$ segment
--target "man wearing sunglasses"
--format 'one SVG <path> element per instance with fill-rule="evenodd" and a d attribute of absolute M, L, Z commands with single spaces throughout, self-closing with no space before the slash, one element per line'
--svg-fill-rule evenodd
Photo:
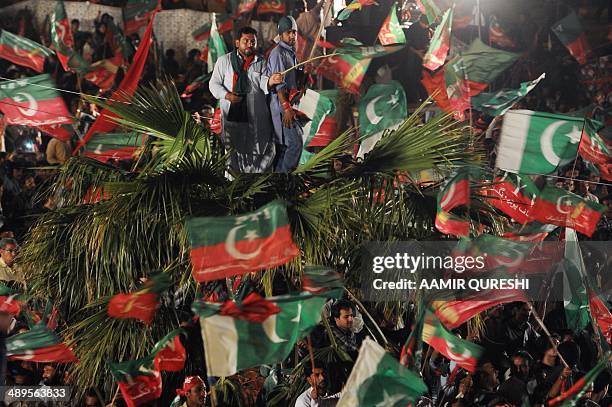
<path fill-rule="evenodd" d="M 0 283 L 7 283 L 16 282 L 25 286 L 25 280 L 19 271 L 14 268 L 14 260 L 18 252 L 19 247 L 16 240 L 11 238 L 2 238 L 0 241 Z"/>

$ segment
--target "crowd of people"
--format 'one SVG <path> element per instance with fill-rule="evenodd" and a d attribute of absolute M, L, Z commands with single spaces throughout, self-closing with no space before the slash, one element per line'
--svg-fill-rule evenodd
<path fill-rule="evenodd" d="M 315 71 L 288 70 L 300 62 L 295 50 L 298 34 L 307 44 L 305 55 L 309 55 L 317 37 L 323 2 L 307 1 L 303 8 L 276 19 L 279 43 L 269 52 L 261 48 L 257 31 L 245 24 L 224 36 L 231 51 L 217 59 L 209 82 L 182 99 L 187 109 L 201 115 L 211 115 L 210 107 L 220 103 L 222 127 L 221 140 L 232 149 L 229 165 L 240 172 L 288 172 L 297 166 L 303 147 L 300 122 L 295 112 L 301 89 Z M 492 307 L 482 315 L 481 329 L 476 333 L 461 326 L 455 333 L 484 347 L 485 352 L 475 373 L 469 373 L 435 351 L 424 352 L 422 375 L 430 391 L 415 404 L 421 406 L 539 406 L 566 391 L 598 362 L 598 345 L 591 325 L 579 333 L 568 330 L 563 317 L 563 302 L 554 302 L 543 319 L 551 337 L 533 324 L 528 305 L 519 302 Z M 63 71 L 53 56 L 46 61 L 45 70 L 52 75 L 58 88 L 67 91 L 62 95 L 79 123 L 71 144 L 50 137 L 32 127 L 4 126 L 5 152 L 0 153 L 0 284 L 23 288 L 29 284 L 14 261 L 26 233 L 38 215 L 61 205 L 61 196 L 48 192 L 58 168 L 70 158 L 78 133 L 84 134 L 99 114 L 96 107 L 81 100 L 77 93 L 95 94 L 100 90 L 86 81 L 79 81 L 75 73 Z M 320 324 L 311 335 L 311 345 L 301 340 L 294 355 L 282 366 L 274 366 L 265 380 L 259 380 L 253 403 L 266 406 L 275 394 L 274 385 L 299 382 L 305 390 L 296 398 L 295 407 L 332 406 L 337 402 L 365 335 L 372 335 L 363 313 L 370 312 L 387 340 L 387 349 L 397 357 L 416 320 L 412 306 L 407 303 L 403 319 L 389 320 L 371 303 L 362 308 L 346 298 L 329 304 L 324 314 L 327 324 Z M 550 25 L 525 12 L 513 34 L 526 57 L 496 81 L 495 88 L 510 87 L 546 71 L 547 79 L 519 103 L 516 107 L 545 112 L 588 115 L 610 126 L 612 98 L 609 76 L 610 46 L 598 47 L 588 66 L 579 66 L 559 43 L 553 43 L 543 29 Z M 428 97 L 420 82 L 423 55 L 433 32 L 426 19 L 413 11 L 404 29 L 408 46 L 400 52 L 374 60 L 365 75 L 360 94 L 364 95 L 370 85 L 394 79 L 402 84 L 411 107 Z M 592 240 L 612 240 L 612 188 L 584 161 L 578 158 L 572 167 L 550 178 L 556 185 L 590 200 L 607 205 L 610 210 L 603 215 Z M 208 69 L 202 50 L 190 49 L 185 58 L 177 58 L 175 50 L 167 49 L 159 59 L 151 55 L 139 84 L 151 83 L 160 73 L 170 76 L 181 94 Z M 0 371 L 7 384 L 57 386 L 73 383 L 64 365 L 9 362 L 5 373 Z M 95 32 L 81 32 L 78 18 L 71 21 L 76 51 L 91 63 L 113 56 L 106 33 L 111 16 L 104 14 L 95 19 Z M 380 1 L 381 12 L 365 8 L 342 23 L 333 21 L 328 36 L 368 37 L 360 28 L 380 23 L 387 15 L 391 2 Z M 209 405 L 207 377 L 186 376 L 173 404 L 190 407 Z M 572 6 L 593 20 L 602 18 L 599 2 L 547 1 L 543 4 L 545 20 L 553 20 Z M 475 134 L 484 133 L 483 141 L 493 167 L 500 127 L 493 118 L 471 111 Z M 343 361 L 307 363 L 297 377 L 286 371 L 308 355 L 310 345 L 316 351 L 329 347 L 331 339 L 349 358 Z M 579 402 L 585 406 L 611 406 L 610 372 L 601 373 Z M 2 28 L 16 33 L 24 25 L 24 36 L 49 45 L 49 37 L 31 24 L 32 16 L 28 9 L 2 21 Z M 337 133 L 355 124 L 353 113 L 361 96 L 342 92 L 336 101 Z M 73 401 L 72 405 L 105 406 L 113 398 L 91 387 L 82 399 Z M 11 80 L 35 74 L 31 70 L 0 59 L 0 76 Z M 2 321 L 8 336 L 28 330 L 27 320 Z M 126 38 L 129 46 L 136 50 L 140 37 L 133 35 Z M 179 1 L 164 1 L 164 8 L 181 7 Z M 455 33 L 464 38 L 476 35 L 473 29 Z M 322 86 L 333 87 L 332 83 L 320 79 Z M 607 38 L 612 43 L 612 30 L 608 29 Z"/>

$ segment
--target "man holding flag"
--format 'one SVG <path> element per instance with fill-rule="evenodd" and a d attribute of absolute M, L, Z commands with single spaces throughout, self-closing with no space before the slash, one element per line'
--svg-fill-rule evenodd
<path fill-rule="evenodd" d="M 275 134 L 276 153 L 275 162 L 275 171 L 285 173 L 290 172 L 299 164 L 302 148 L 302 129 L 296 120 L 296 114 L 293 107 L 300 95 L 297 83 L 297 70 L 292 70 L 286 73 L 283 82 L 275 87 L 272 93 L 270 107 Z M 284 16 L 279 20 L 278 29 L 280 41 L 270 54 L 268 61 L 268 71 L 273 72 L 283 72 L 297 65 L 296 49 L 297 33 L 297 22 L 290 16 Z"/>
<path fill-rule="evenodd" d="M 216 61 L 209 86 L 212 95 L 219 100 L 222 114 L 222 140 L 226 148 L 231 149 L 230 164 L 231 168 L 240 172 L 258 173 L 267 171 L 271 168 L 274 152 L 272 137 L 273 130 L 270 121 L 270 114 L 266 98 L 270 88 L 282 82 L 282 75 L 276 74 L 269 76 L 263 57 L 256 54 L 257 44 L 257 31 L 250 27 L 243 27 L 238 32 L 235 44 L 235 50 L 222 56 Z"/>

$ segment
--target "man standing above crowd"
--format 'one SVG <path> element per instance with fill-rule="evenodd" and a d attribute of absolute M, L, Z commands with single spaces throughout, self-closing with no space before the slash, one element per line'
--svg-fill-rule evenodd
<path fill-rule="evenodd" d="M 276 172 L 288 173 L 298 165 L 303 145 L 301 128 L 296 120 L 296 114 L 292 106 L 297 103 L 299 93 L 297 82 L 297 72 L 294 68 L 285 75 L 284 80 L 273 89 L 270 105 L 275 134 L 276 153 L 275 168 Z M 270 54 L 268 61 L 268 72 L 282 72 L 294 66 L 298 63 L 296 55 L 297 23 L 291 16 L 284 16 L 279 20 L 278 29 L 280 41 Z"/>
<path fill-rule="evenodd" d="M 282 82 L 282 77 L 279 73 L 269 76 L 264 59 L 256 54 L 257 44 L 257 31 L 250 27 L 244 27 L 239 30 L 235 44 L 236 50 L 222 56 L 217 60 L 209 84 L 209 88 L 213 96 L 219 100 L 222 114 L 222 140 L 226 148 L 231 149 L 230 167 L 239 172 L 258 173 L 270 170 L 274 156 L 273 133 L 266 96 L 269 92 L 269 88 Z"/>

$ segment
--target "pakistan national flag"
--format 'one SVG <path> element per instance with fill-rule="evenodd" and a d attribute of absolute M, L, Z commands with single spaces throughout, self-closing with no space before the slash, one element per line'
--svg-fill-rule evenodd
<path fill-rule="evenodd" d="M 216 20 L 215 13 L 213 13 L 211 25 L 210 34 L 208 40 L 208 51 L 207 60 L 208 72 L 212 72 L 215 64 L 218 58 L 223 55 L 227 52 L 225 43 L 218 31 Z"/>
<path fill-rule="evenodd" d="M 40 73 L 43 73 L 45 58 L 53 54 L 51 50 L 38 43 L 23 37 L 13 34 L 3 29 L 0 38 L 0 57 L 16 64 L 30 68 Z"/>
<path fill-rule="evenodd" d="M 293 242 L 287 211 L 285 204 L 278 200 L 270 203 L 253 212 L 235 216 L 219 217 L 195 217 L 187 220 L 186 225 L 191 247 L 191 258 L 194 277 L 199 283 L 279 266 L 298 256 L 299 250 Z"/>
<path fill-rule="evenodd" d="M 367 136 L 380 132 L 404 120 L 407 115 L 407 106 L 405 93 L 400 83 L 395 81 L 385 84 L 377 84 L 373 85 L 369 88 L 367 93 L 361 100 L 359 107 L 360 135 Z"/>
<path fill-rule="evenodd" d="M 370 338 L 366 338 L 361 346 L 357 360 L 346 383 L 345 388 L 336 407 L 352 407 L 356 406 L 367 407 L 379 406 L 392 407 L 404 407 L 428 391 L 427 387 L 418 375 L 403 366 L 382 347 Z"/>
<path fill-rule="evenodd" d="M 581 136 L 584 119 L 561 115 L 523 110 L 511 110 L 505 116 L 498 147 L 497 167 L 514 173 L 535 174 L 550 174 L 559 167 L 572 162 L 576 157 Z"/>
<path fill-rule="evenodd" d="M 589 304 L 589 299 L 587 291 L 586 269 L 584 264 L 576 233 L 573 229 L 566 228 L 566 243 L 564 260 L 562 270 L 563 279 L 564 305 L 567 325 L 568 329 L 578 332 L 585 328 L 590 323 Z"/>
<path fill-rule="evenodd" d="M 43 74 L 16 80 L 9 80 L 0 82 L 0 102 L 1 100 L 0 108 L 5 115 L 6 120 L 9 124 L 29 126 L 34 126 L 67 123 L 72 123 L 69 113 L 64 101 L 57 90 L 55 90 L 55 85 L 48 74 Z"/>
<path fill-rule="evenodd" d="M 332 100 L 323 94 L 310 89 L 307 89 L 305 93 L 300 100 L 298 110 L 311 120 L 303 126 L 303 142 L 304 150 L 299 163 L 304 163 L 313 154 L 306 150 L 308 146 L 321 127 L 326 117 L 334 114 L 335 110 L 335 106 Z"/>
<path fill-rule="evenodd" d="M 249 311 L 239 316 L 241 305 L 230 301 L 222 305 L 215 303 L 194 302 L 192 309 L 195 314 L 200 316 L 201 333 L 203 338 L 207 371 L 209 376 L 230 376 L 242 369 L 279 362 L 287 357 L 299 339 L 303 338 L 320 320 L 321 311 L 326 301 L 326 296 L 316 296 L 306 293 L 287 295 L 266 298 L 264 303 L 258 307 L 263 309 L 266 302 L 277 311 L 260 322 L 249 316 Z"/>
<path fill-rule="evenodd" d="M 544 72 L 542 75 L 533 81 L 525 82 L 521 83 L 519 89 L 503 89 L 495 93 L 481 93 L 471 98 L 473 108 L 491 116 L 499 116 L 503 115 L 515 104 L 530 92 L 545 76 Z"/>

